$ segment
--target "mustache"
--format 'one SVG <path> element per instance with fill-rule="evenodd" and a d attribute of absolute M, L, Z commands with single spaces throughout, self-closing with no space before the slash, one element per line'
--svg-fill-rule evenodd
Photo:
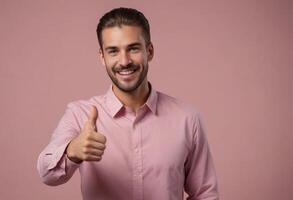
<path fill-rule="evenodd" d="M 112 71 L 115 73 L 125 70 L 135 70 L 139 68 L 141 66 L 131 63 L 128 64 L 128 65 L 115 68 L 113 66 Z"/>

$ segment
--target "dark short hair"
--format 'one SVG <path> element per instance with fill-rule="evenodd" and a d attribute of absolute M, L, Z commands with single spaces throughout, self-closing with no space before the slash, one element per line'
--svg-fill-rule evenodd
<path fill-rule="evenodd" d="M 148 21 L 144 15 L 139 11 L 135 9 L 131 8 L 127 8 L 119 7 L 121 8 L 116 8 L 108 12 L 102 16 L 98 23 L 96 31 L 100 47 L 102 50 L 102 33 L 103 29 L 116 26 L 120 27 L 123 25 L 137 26 L 142 28 L 143 36 L 147 45 L 151 41 L 150 32 L 150 27 Z"/>

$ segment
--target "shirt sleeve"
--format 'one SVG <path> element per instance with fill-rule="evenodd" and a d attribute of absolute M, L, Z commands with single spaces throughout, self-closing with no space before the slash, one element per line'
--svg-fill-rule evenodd
<path fill-rule="evenodd" d="M 79 166 L 79 164 L 77 164 L 68 159 L 65 153 L 65 150 L 70 141 L 74 138 L 79 134 L 80 130 L 76 116 L 74 115 L 73 108 L 74 107 L 72 104 L 68 104 L 67 108 L 57 127 L 54 131 L 51 138 L 50 142 L 40 154 L 38 158 L 37 167 L 40 176 L 42 180 L 45 184 L 53 186 L 62 184 L 66 182 L 71 178 L 75 171 Z"/>
<path fill-rule="evenodd" d="M 184 189 L 188 195 L 187 200 L 219 200 L 217 180 L 216 174 L 211 154 L 209 148 L 208 142 L 205 135 L 203 128 L 200 122 L 199 116 L 196 116 L 195 122 L 192 148 L 191 149 L 185 164 L 185 175 L 186 173 Z"/>

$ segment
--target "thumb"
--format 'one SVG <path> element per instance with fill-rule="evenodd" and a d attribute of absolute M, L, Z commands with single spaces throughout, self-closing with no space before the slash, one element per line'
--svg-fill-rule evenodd
<path fill-rule="evenodd" d="M 88 129 L 92 130 L 97 131 L 96 123 L 98 116 L 98 111 L 96 107 L 97 106 L 91 106 L 91 108 L 88 120 L 86 123 L 85 128 Z"/>

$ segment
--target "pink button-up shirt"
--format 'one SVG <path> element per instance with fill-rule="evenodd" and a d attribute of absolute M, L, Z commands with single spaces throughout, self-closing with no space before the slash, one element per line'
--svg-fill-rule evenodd
<path fill-rule="evenodd" d="M 54 132 L 49 144 L 41 153 L 38 160 L 38 170 L 43 182 L 49 185 L 57 185 L 62 184 L 69 180 L 77 168 L 81 175 L 81 186 L 83 200 L 182 200 L 184 190 L 188 195 L 189 200 L 215 200 L 219 199 L 217 187 L 217 181 L 214 167 L 207 140 L 200 123 L 199 116 L 192 107 L 174 98 L 152 89 L 146 103 L 135 113 L 121 103 L 110 88 L 106 95 L 96 96 L 86 101 L 78 101 L 70 103 L 65 113 Z M 84 161 L 80 164 L 76 164 L 68 159 L 65 153 L 65 149 L 70 141 L 79 134 L 89 115 L 91 105 L 95 105 L 98 110 L 98 119 L 96 124 L 98 131 L 107 137 L 106 149 L 100 162 L 90 162 Z"/>

